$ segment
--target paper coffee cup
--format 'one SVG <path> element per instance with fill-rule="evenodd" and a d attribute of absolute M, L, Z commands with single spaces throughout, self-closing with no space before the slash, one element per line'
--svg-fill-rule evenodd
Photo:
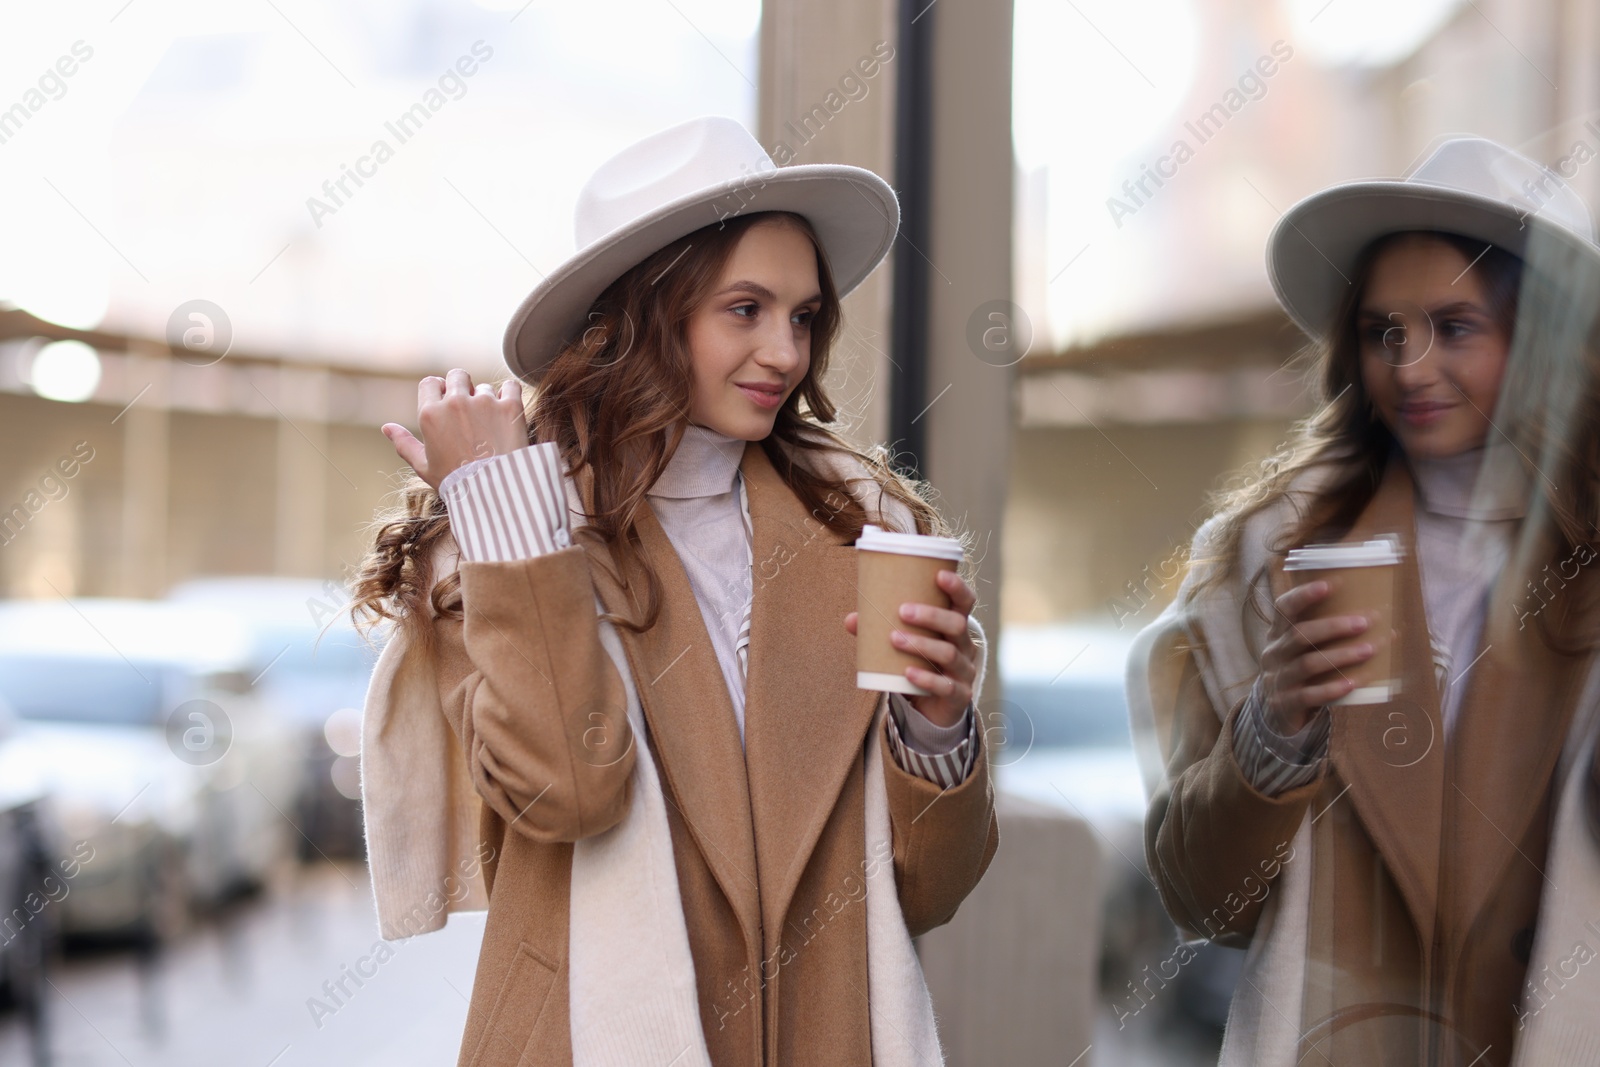
<path fill-rule="evenodd" d="M 1330 594 L 1313 607 L 1312 619 L 1348 615 L 1364 615 L 1371 623 L 1366 631 L 1326 646 L 1325 650 L 1371 641 L 1375 654 L 1365 662 L 1340 670 L 1344 676 L 1356 679 L 1356 687 L 1333 705 L 1354 705 L 1386 703 L 1400 694 L 1401 682 L 1393 658 L 1393 640 L 1396 566 L 1403 555 L 1398 538 L 1391 535 L 1367 541 L 1307 546 L 1289 551 L 1284 568 L 1296 586 L 1317 580 L 1328 581 Z"/>
<path fill-rule="evenodd" d="M 895 629 L 924 636 L 941 637 L 938 633 L 904 622 L 898 612 L 902 603 L 924 603 L 949 609 L 952 601 L 936 582 L 940 570 L 956 570 L 964 555 L 961 541 L 950 538 L 898 533 L 867 524 L 858 540 L 857 688 L 916 695 L 931 695 L 929 691 L 916 686 L 903 673 L 910 666 L 935 669 L 928 660 L 893 646 L 889 633 Z"/>

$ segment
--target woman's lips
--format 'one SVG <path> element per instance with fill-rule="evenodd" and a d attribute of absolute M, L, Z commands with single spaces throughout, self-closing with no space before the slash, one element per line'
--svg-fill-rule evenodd
<path fill-rule="evenodd" d="M 746 385 L 735 383 L 742 393 L 763 409 L 774 409 L 782 403 L 784 395 L 781 389 L 774 389 L 770 390 L 757 388 Z"/>
<path fill-rule="evenodd" d="M 1400 405 L 1399 414 L 1410 426 L 1424 426 L 1436 422 L 1455 405 L 1441 402 L 1413 402 Z"/>

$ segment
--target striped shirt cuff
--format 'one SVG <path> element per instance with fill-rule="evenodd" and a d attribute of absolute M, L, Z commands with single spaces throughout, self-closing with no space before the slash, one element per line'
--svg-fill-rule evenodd
<path fill-rule="evenodd" d="M 1276 796 L 1315 781 L 1322 773 L 1328 750 L 1330 716 L 1325 709 L 1314 715 L 1310 722 L 1295 735 L 1285 736 L 1276 732 L 1265 720 L 1261 682 L 1258 678 L 1239 713 L 1235 716 L 1233 742 L 1235 758 L 1247 781 L 1263 795 Z"/>
<path fill-rule="evenodd" d="M 464 560 L 471 562 L 502 562 L 533 558 L 571 545 L 560 450 L 554 442 L 525 446 L 512 452 L 473 460 L 447 475 L 440 484 L 440 494 L 446 503 L 452 531 Z"/>
<path fill-rule="evenodd" d="M 920 714 L 901 693 L 889 693 L 889 712 L 885 726 L 892 755 L 902 770 L 947 789 L 958 785 L 970 775 L 978 748 L 976 740 L 976 718 L 969 703 L 962 721 L 951 727 L 937 727 Z"/>

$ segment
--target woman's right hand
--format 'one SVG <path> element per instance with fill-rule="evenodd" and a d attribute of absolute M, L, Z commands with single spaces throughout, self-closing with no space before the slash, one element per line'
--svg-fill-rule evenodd
<path fill-rule="evenodd" d="M 445 476 L 467 462 L 492 455 L 509 453 L 529 444 L 520 381 L 513 377 L 501 383 L 498 392 L 486 382 L 474 386 L 467 371 L 459 368 L 449 370 L 444 378 L 428 375 L 418 385 L 418 423 L 424 438 L 420 441 L 400 424 L 386 423 L 380 428 L 399 454 L 435 492 Z"/>
<path fill-rule="evenodd" d="M 1370 660 L 1375 650 L 1371 641 L 1338 644 L 1369 629 L 1369 620 L 1359 614 L 1306 619 L 1311 610 L 1328 595 L 1331 586 L 1323 579 L 1293 588 L 1276 598 L 1274 619 L 1261 661 L 1266 723 L 1282 736 L 1293 736 L 1306 726 L 1315 711 L 1350 693 L 1359 683 L 1343 671 Z"/>

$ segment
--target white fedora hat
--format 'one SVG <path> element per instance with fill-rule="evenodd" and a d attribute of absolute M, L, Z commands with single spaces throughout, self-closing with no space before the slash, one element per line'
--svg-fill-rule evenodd
<path fill-rule="evenodd" d="M 855 288 L 887 256 L 897 231 L 900 208 L 890 185 L 871 171 L 847 165 L 813 164 L 778 167 L 754 137 L 732 118 L 704 117 L 664 130 L 633 144 L 602 164 L 581 189 L 575 211 L 576 253 L 550 272 L 526 297 L 510 320 L 504 339 L 504 358 L 514 374 L 531 382 L 539 376 L 564 344 L 581 335 L 594 300 L 618 277 L 656 251 L 701 227 L 756 212 L 785 211 L 805 216 L 817 233 L 841 296 Z"/>
<path fill-rule="evenodd" d="M 1301 328 L 1314 337 L 1326 336 L 1349 287 L 1359 254 L 1373 239 L 1401 231 L 1427 230 L 1457 233 L 1525 257 L 1531 233 L 1598 255 L 1590 215 L 1581 198 L 1556 172 L 1493 141 L 1475 137 L 1448 138 L 1404 179 L 1358 181 L 1331 186 L 1298 202 L 1279 220 L 1268 238 L 1268 274 L 1280 303 Z"/>

